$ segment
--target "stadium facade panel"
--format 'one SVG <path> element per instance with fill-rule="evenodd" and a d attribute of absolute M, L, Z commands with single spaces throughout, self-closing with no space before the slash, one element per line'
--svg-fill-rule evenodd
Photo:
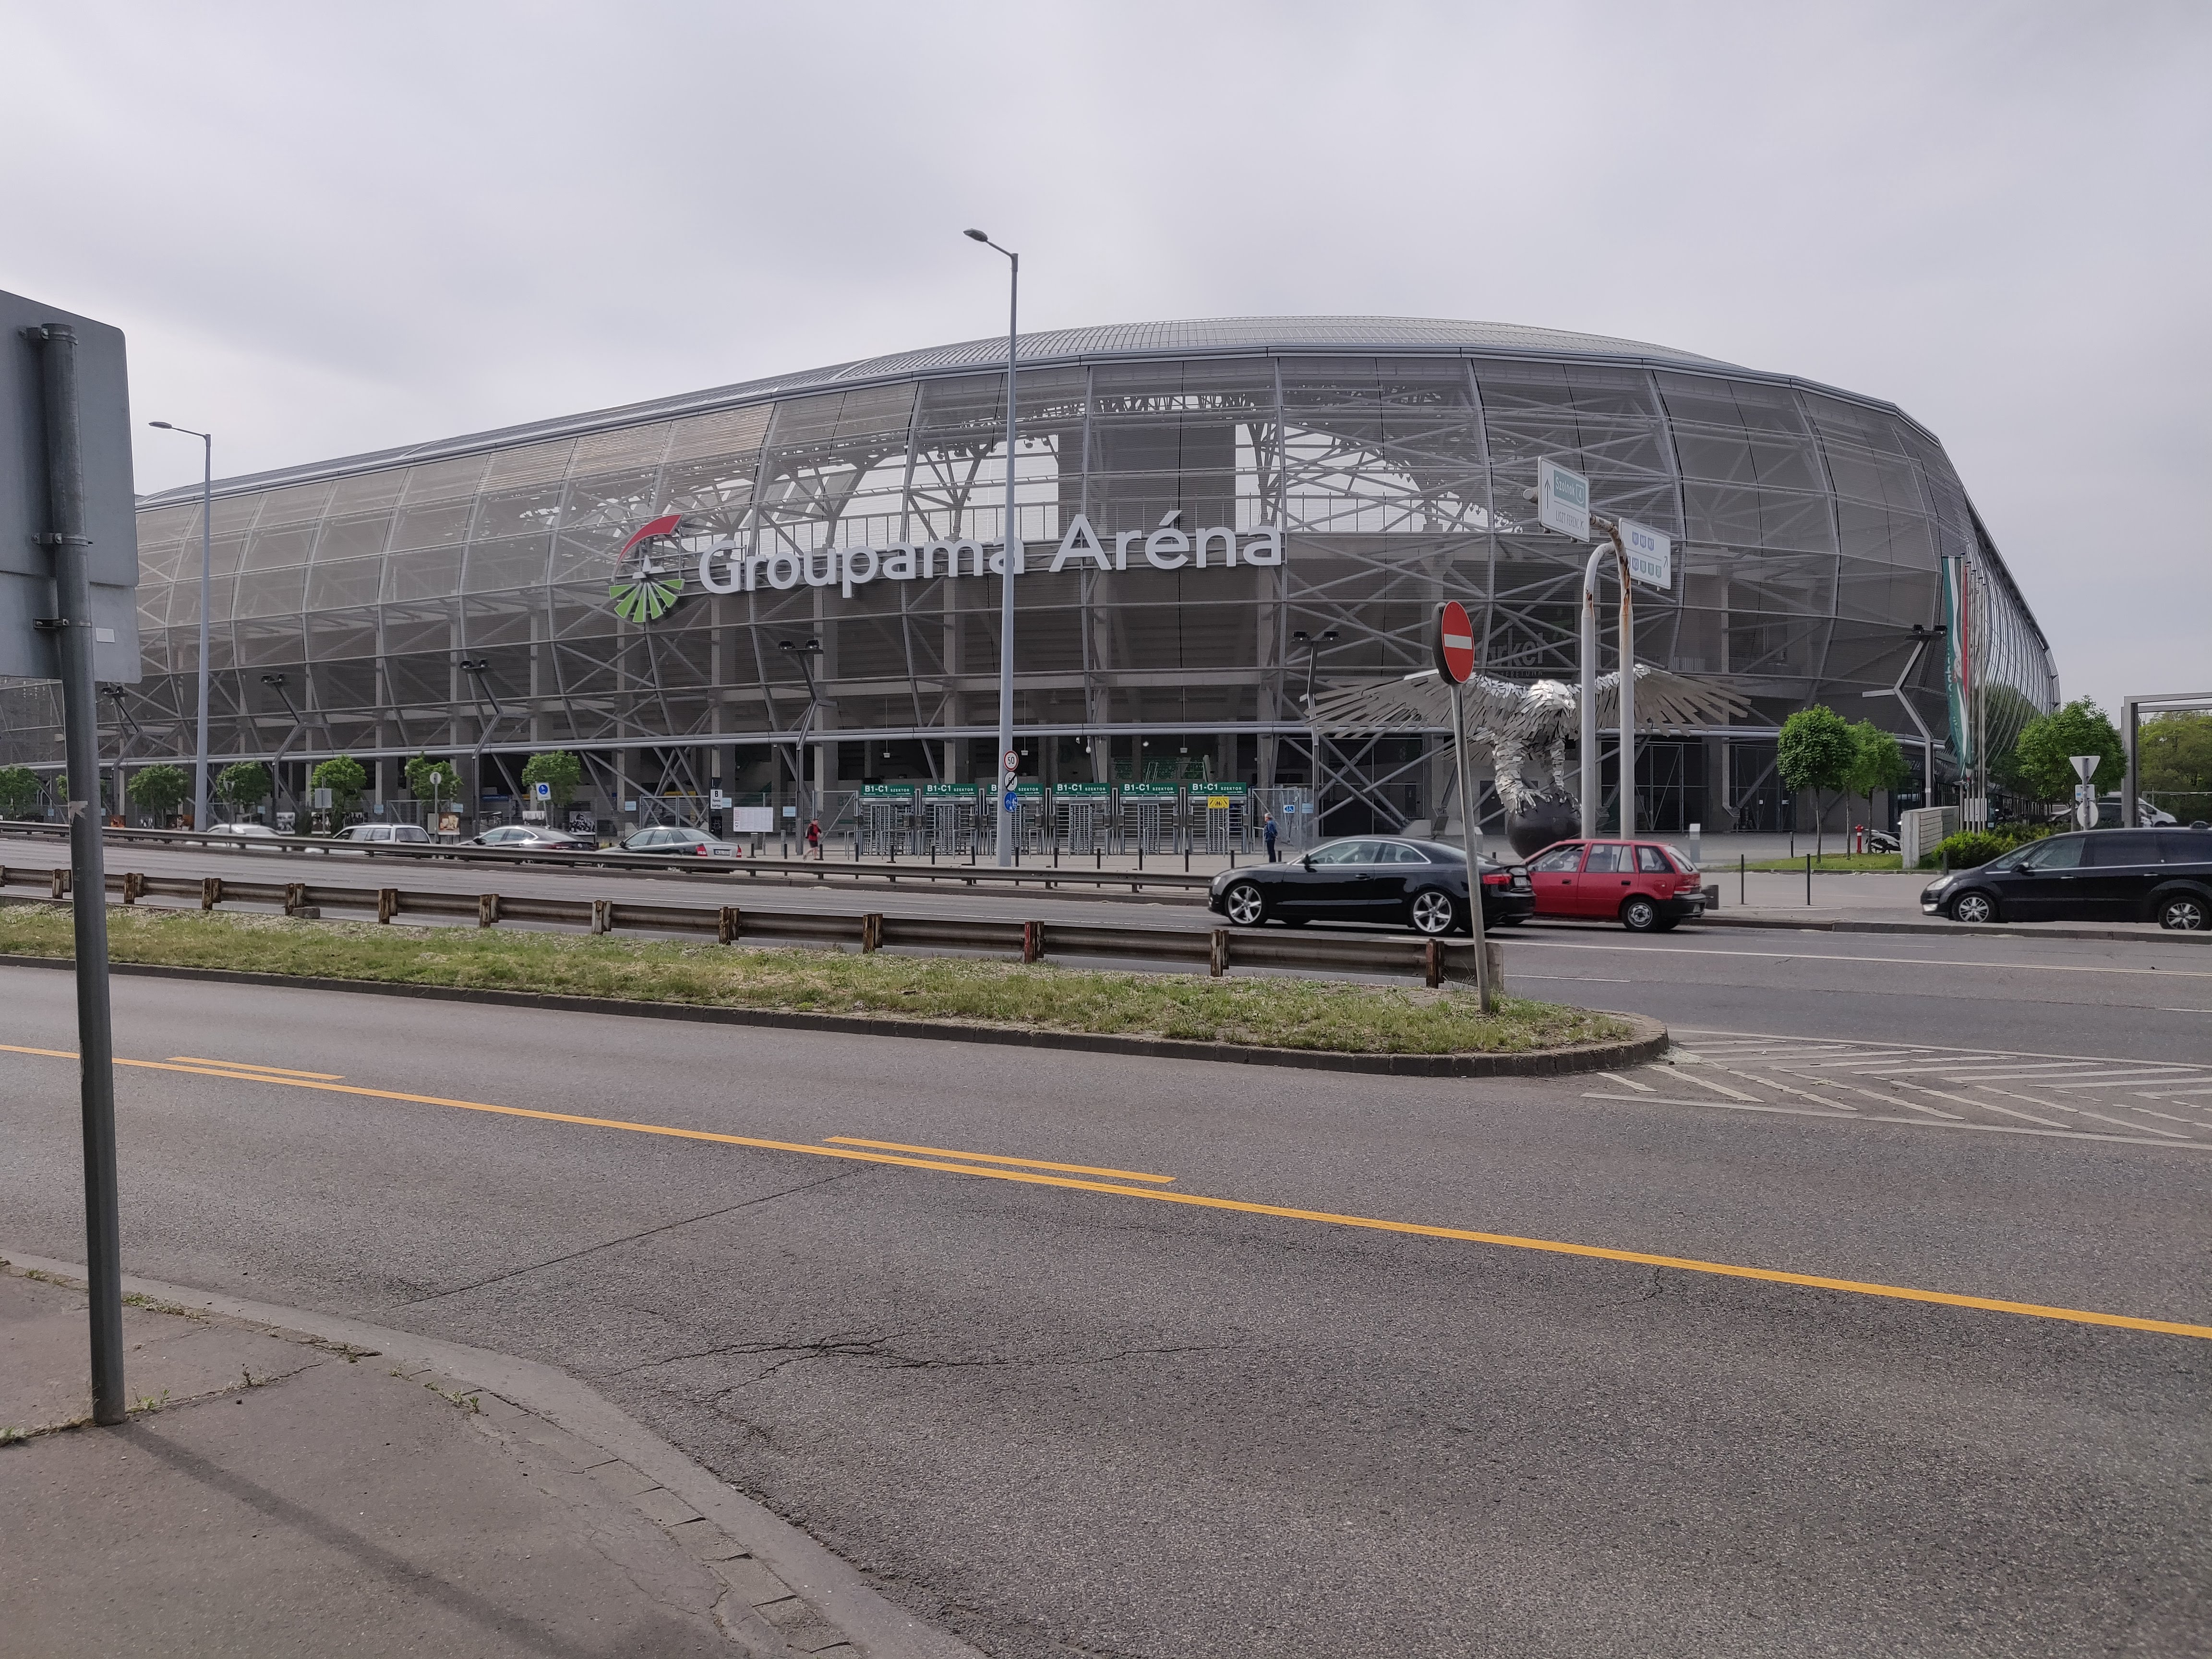
<path fill-rule="evenodd" d="M 1943 662 L 1912 633 L 1940 623 L 1939 559 L 1970 559 L 1984 601 L 1978 654 L 1994 750 L 2057 695 L 2049 648 L 1936 438 L 1887 403 L 1635 342 L 1488 325 L 1374 319 L 1252 319 L 1073 330 L 1022 341 L 1016 462 L 1016 720 L 1037 775 L 1051 782 L 1188 778 L 1320 787 L 1332 828 L 1423 819 L 1447 787 L 1443 737 L 1311 744 L 1300 716 L 1306 689 L 1423 668 L 1434 604 L 1457 597 L 1476 617 L 1482 670 L 1507 678 L 1573 678 L 1583 549 L 1539 528 L 1523 494 L 1546 457 L 1589 476 L 1595 510 L 1653 526 L 1675 541 L 1674 590 L 1637 596 L 1637 657 L 1684 674 L 1719 676 L 1752 700 L 1751 724 L 1656 739 L 1638 768 L 1646 823 L 1778 824 L 1774 727 L 1812 701 L 1893 727 L 1918 752 L 1917 713 L 1946 767 Z M 789 803 L 888 779 L 961 782 L 992 774 L 1005 523 L 1005 345 L 972 343 L 217 483 L 213 507 L 213 753 L 280 760 L 291 793 L 315 759 L 344 752 L 373 765 L 380 799 L 397 800 L 404 757 L 451 755 L 477 766 L 483 811 L 504 815 L 529 752 L 562 747 L 586 757 L 597 817 L 613 821 L 708 795 Z M 198 489 L 146 497 L 140 511 L 142 683 L 126 691 L 134 761 L 191 753 L 202 540 Z"/>

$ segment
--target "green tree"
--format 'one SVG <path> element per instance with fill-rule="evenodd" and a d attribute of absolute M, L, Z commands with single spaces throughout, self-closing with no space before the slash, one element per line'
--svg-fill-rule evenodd
<path fill-rule="evenodd" d="M 1868 799 L 1869 818 L 1873 813 L 1873 797 L 1876 791 L 1896 791 L 1912 774 L 1895 736 L 1864 719 L 1850 726 L 1855 748 L 1844 785 L 1849 794 L 1864 796 Z"/>
<path fill-rule="evenodd" d="M 338 756 L 317 764 L 311 775 L 311 787 L 331 790 L 335 826 L 354 807 L 368 785 L 368 773 L 359 762 L 348 756 Z"/>
<path fill-rule="evenodd" d="M 215 780 L 216 796 L 231 805 L 235 811 L 247 812 L 271 796 L 271 779 L 267 767 L 260 762 L 241 762 L 225 767 Z"/>
<path fill-rule="evenodd" d="M 410 792 L 419 801 L 437 802 L 442 806 L 455 800 L 460 787 L 459 775 L 450 760 L 433 760 L 422 753 L 407 761 L 404 772 Z"/>
<path fill-rule="evenodd" d="M 1814 705 L 1790 714 L 1784 723 L 1778 743 L 1778 769 L 1783 785 L 1792 792 L 1808 791 L 1814 794 L 1816 806 L 1816 856 L 1824 854 L 1823 793 L 1833 794 L 1846 788 L 1858 747 L 1851 726 L 1835 712 L 1823 705 Z"/>
<path fill-rule="evenodd" d="M 129 778 L 125 790 L 131 802 L 159 819 L 165 819 L 191 795 L 191 777 L 179 767 L 164 763 L 143 767 Z"/>
<path fill-rule="evenodd" d="M 38 775 L 24 765 L 0 768 L 0 817 L 20 818 L 27 817 L 42 798 L 43 787 Z"/>
<path fill-rule="evenodd" d="M 2100 759 L 2092 781 L 2101 792 L 2119 787 L 2124 774 L 2120 738 L 2115 726 L 2095 702 L 2084 697 L 2028 722 L 2014 746 L 2013 763 L 2004 781 L 2033 799 L 2048 804 L 2071 799 L 2078 778 L 2069 759 L 2074 755 L 2095 755 Z"/>
<path fill-rule="evenodd" d="M 541 781 L 550 785 L 551 805 L 557 810 L 566 807 L 580 785 L 583 775 L 580 762 L 574 754 L 566 751 L 552 751 L 532 756 L 522 771 L 522 781 L 526 788 Z"/>
<path fill-rule="evenodd" d="M 2142 793 L 2185 821 L 2212 817 L 2212 713 L 2173 712 L 2144 722 L 2138 732 L 2139 781 Z M 2157 800 L 2160 796 L 2182 796 L 2176 801 Z"/>

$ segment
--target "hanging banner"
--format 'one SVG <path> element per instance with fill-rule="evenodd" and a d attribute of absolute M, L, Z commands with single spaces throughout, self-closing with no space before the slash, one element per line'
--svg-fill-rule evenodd
<path fill-rule="evenodd" d="M 1946 682 L 1951 745 L 1962 775 L 1971 770 L 1976 762 L 1973 743 L 1973 698 L 1976 691 L 1972 668 L 1971 632 L 1972 608 L 1970 565 L 1965 557 L 1947 556 L 1942 560 L 1943 609 L 1946 629 Z"/>

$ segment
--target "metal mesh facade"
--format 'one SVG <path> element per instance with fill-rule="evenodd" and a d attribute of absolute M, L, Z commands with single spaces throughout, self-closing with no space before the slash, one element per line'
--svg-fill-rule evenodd
<path fill-rule="evenodd" d="M 1323 682 L 1402 674 L 1427 665 L 1426 623 L 1437 599 L 1461 598 L 1477 618 L 1483 670 L 1505 677 L 1572 676 L 1582 549 L 1540 529 L 1522 495 L 1546 456 L 1590 476 L 1595 509 L 1641 520 L 1675 538 L 1674 592 L 1638 593 L 1638 656 L 1682 673 L 1723 675 L 1753 700 L 1753 739 L 1810 701 L 1915 733 L 1900 704 L 1860 696 L 1893 684 L 1912 654 L 1911 625 L 1938 621 L 1938 557 L 1972 556 L 1993 595 L 1984 683 L 2008 684 L 2013 724 L 2056 702 L 2049 651 L 1936 439 L 1887 404 L 1635 343 L 1481 325 L 1311 319 L 1148 325 L 1025 338 L 1019 395 L 1017 721 L 1065 775 L 1141 775 L 1151 749 L 1204 751 L 1212 776 L 1310 780 L 1299 711 L 1310 668 Z M 815 586 L 764 559 L 781 551 L 830 570 L 836 551 L 1003 538 L 1005 346 L 981 342 L 218 484 L 214 507 L 213 738 L 216 757 L 469 754 L 571 748 L 593 756 L 606 799 L 672 762 L 733 787 L 775 784 L 775 744 L 815 744 L 830 778 L 987 775 L 995 717 L 999 581 L 989 571 Z M 130 691 L 135 759 L 191 754 L 201 529 L 198 489 L 146 498 L 139 519 L 143 681 Z M 670 615 L 636 625 L 617 617 L 608 592 L 618 551 L 640 525 L 669 512 L 685 515 L 674 560 L 685 594 Z M 1281 562 L 1150 565 L 1141 540 L 1172 514 L 1181 531 L 1280 532 Z M 1131 567 L 1048 566 L 1079 514 Z M 1925 653 L 1907 690 L 1939 740 L 1944 729 L 1941 653 Z M 698 559 L 721 548 L 723 580 L 752 554 L 752 592 L 706 592 Z M 785 643 L 820 640 L 814 696 Z M 16 759 L 51 760 L 51 738 L 21 726 Z"/>

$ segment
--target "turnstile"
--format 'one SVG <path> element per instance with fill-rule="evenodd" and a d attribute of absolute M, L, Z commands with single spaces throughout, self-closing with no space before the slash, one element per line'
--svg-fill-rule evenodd
<path fill-rule="evenodd" d="M 862 858 L 885 859 L 923 852 L 921 817 L 916 810 L 914 788 L 910 786 L 864 786 L 858 808 L 860 849 Z"/>
<path fill-rule="evenodd" d="M 977 851 L 978 794 L 975 786 L 928 785 L 924 787 L 921 806 L 922 818 L 923 853 L 942 857 L 964 856 Z"/>
<path fill-rule="evenodd" d="M 1078 784 L 1056 786 L 1052 795 L 1054 844 L 1067 855 L 1087 855 L 1109 850 L 1115 827 L 1115 811 L 1109 784 Z"/>
<path fill-rule="evenodd" d="M 1173 785 L 1132 783 L 1121 787 L 1119 816 L 1122 853 L 1166 855 L 1178 850 L 1180 830 L 1180 791 Z"/>
<path fill-rule="evenodd" d="M 1197 784 L 1190 785 L 1188 810 L 1194 847 L 1205 853 L 1221 856 L 1233 851 L 1248 854 L 1251 849 L 1248 790 L 1245 785 Z"/>

